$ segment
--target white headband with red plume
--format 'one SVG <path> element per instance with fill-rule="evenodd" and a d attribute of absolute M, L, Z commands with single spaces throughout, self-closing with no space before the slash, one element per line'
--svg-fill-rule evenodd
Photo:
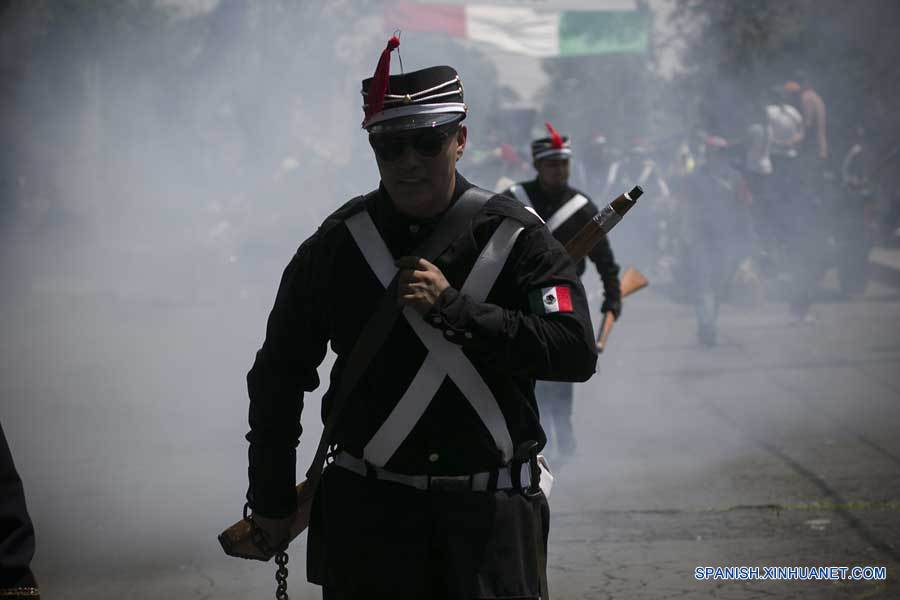
<path fill-rule="evenodd" d="M 551 137 L 535 140 L 532 144 L 532 158 L 535 160 L 554 157 L 563 158 L 569 158 L 572 154 L 572 150 L 567 139 L 562 136 L 553 126 L 550 122 L 545 122 L 546 128 Z"/>

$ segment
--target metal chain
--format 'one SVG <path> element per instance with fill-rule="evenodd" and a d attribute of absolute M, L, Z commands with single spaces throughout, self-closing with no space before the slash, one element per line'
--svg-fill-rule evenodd
<path fill-rule="evenodd" d="M 278 566 L 277 568 L 275 577 L 277 584 L 275 596 L 276 600 L 289 600 L 287 592 L 287 584 L 288 570 L 286 566 L 289 559 L 287 553 L 283 551 L 276 553 L 275 561 Z"/>
<path fill-rule="evenodd" d="M 286 566 L 289 559 L 286 550 L 288 542 L 285 543 L 280 550 L 274 551 L 275 561 L 277 565 L 275 578 L 277 583 L 275 596 L 277 600 L 290 600 L 287 591 L 287 579 L 289 571 Z M 251 541 L 265 554 L 271 556 L 274 550 L 269 545 L 267 540 L 260 527 L 254 522 L 250 513 L 249 502 L 244 507 L 244 519 L 249 522 L 251 529 Z"/>

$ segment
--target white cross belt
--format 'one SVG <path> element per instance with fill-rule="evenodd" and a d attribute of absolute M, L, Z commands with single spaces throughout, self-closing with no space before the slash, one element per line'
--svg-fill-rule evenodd
<path fill-rule="evenodd" d="M 459 347 L 445 340 L 438 330 L 425 323 L 422 317 L 409 306 L 402 311 L 405 318 L 427 349 L 428 353 L 421 367 L 397 404 L 364 449 L 364 458 L 374 465 L 384 467 L 421 418 L 446 376 L 450 378 L 473 408 L 491 435 L 505 463 L 512 459 L 513 451 L 512 441 L 505 419 L 493 394 L 481 376 Z M 478 302 L 484 301 L 506 261 L 518 236 L 524 228 L 511 218 L 502 222 L 478 257 L 461 290 Z M 370 267 L 386 289 L 397 271 L 393 258 L 367 211 L 363 210 L 349 218 L 346 223 L 351 234 Z"/>

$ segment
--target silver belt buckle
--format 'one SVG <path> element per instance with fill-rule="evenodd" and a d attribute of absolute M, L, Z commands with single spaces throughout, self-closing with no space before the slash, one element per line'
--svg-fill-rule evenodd
<path fill-rule="evenodd" d="M 470 491 L 472 488 L 471 477 L 467 476 L 431 476 L 429 479 L 429 490 L 437 491 L 458 492 Z"/>

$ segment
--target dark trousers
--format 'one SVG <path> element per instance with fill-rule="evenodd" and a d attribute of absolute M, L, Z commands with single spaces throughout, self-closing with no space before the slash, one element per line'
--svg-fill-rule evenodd
<path fill-rule="evenodd" d="M 34 530 L 26 508 L 22 482 L 15 468 L 10 450 L 0 425 L 0 590 L 9 591 L 16 588 L 35 587 L 36 583 L 30 569 L 30 563 L 35 550 Z"/>
<path fill-rule="evenodd" d="M 788 246 L 789 256 L 789 265 L 793 280 L 791 292 L 789 296 L 789 310 L 796 316 L 802 316 L 809 310 L 815 299 L 819 287 L 819 283 L 829 267 L 829 247 L 823 231 L 812 228 L 797 231 Z"/>
<path fill-rule="evenodd" d="M 792 277 L 791 289 L 788 294 L 790 311 L 797 316 L 803 316 L 809 309 L 815 298 L 819 282 L 829 265 L 829 226 L 824 212 L 826 187 L 822 172 L 822 164 L 810 151 L 795 159 L 773 158 L 775 170 L 773 178 L 778 200 L 778 219 L 778 234 L 786 255 L 786 265 Z"/>
<path fill-rule="evenodd" d="M 741 241 L 724 239 L 702 232 L 692 242 L 687 253 L 692 275 L 693 295 L 698 327 L 698 333 L 701 343 L 712 345 L 716 343 L 717 333 L 717 322 L 720 305 L 727 295 L 729 288 L 742 256 L 739 245 Z"/>
<path fill-rule="evenodd" d="M 308 541 L 307 571 L 309 580 L 322 586 L 325 600 L 350 600 L 380 598 L 402 599 L 463 600 L 486 598 L 547 599 L 546 552 L 549 529 L 549 508 L 542 493 L 531 496 L 519 490 L 507 490 L 490 492 L 422 491 L 404 485 L 367 478 L 333 465 L 325 471 L 314 502 Z"/>

